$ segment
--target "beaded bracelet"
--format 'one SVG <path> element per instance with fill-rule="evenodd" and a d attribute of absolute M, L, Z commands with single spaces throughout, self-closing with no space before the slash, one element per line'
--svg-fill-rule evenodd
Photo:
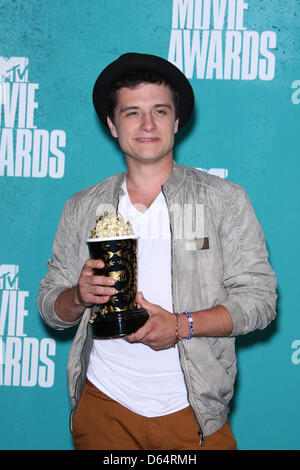
<path fill-rule="evenodd" d="M 89 304 L 85 303 L 81 295 L 79 284 L 76 285 L 77 296 L 80 304 L 86 308 L 90 308 L 91 306 L 91 304 Z"/>
<path fill-rule="evenodd" d="M 193 335 L 193 320 L 192 315 L 188 312 L 184 312 L 182 313 L 188 317 L 190 331 L 190 335 L 185 339 L 191 339 Z"/>

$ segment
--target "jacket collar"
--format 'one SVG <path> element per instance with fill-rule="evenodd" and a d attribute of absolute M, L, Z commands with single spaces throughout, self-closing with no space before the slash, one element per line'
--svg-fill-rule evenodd
<path fill-rule="evenodd" d="M 186 167 L 178 164 L 173 160 L 173 169 L 167 181 L 163 186 L 164 192 L 167 194 L 171 195 L 182 183 L 185 179 Z"/>
<path fill-rule="evenodd" d="M 186 167 L 178 164 L 173 160 L 173 169 L 166 183 L 162 187 L 164 191 L 168 194 L 172 194 L 182 183 L 185 179 Z M 123 196 L 124 192 L 122 188 L 123 183 L 125 180 L 128 172 L 126 171 L 115 175 L 116 179 L 115 183 L 116 183 L 117 192 L 118 196 Z"/>

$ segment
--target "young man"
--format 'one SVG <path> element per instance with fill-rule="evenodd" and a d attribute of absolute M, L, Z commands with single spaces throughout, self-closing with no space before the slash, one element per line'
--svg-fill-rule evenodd
<path fill-rule="evenodd" d="M 72 406 L 72 430 L 75 449 L 235 449 L 236 443 L 227 420 L 236 375 L 235 336 L 266 327 L 275 316 L 276 292 L 276 278 L 269 264 L 263 233 L 245 191 L 236 184 L 175 163 L 173 156 L 174 136 L 186 123 L 193 111 L 194 97 L 189 81 L 175 66 L 157 56 L 129 53 L 122 56 L 107 67 L 97 79 L 93 94 L 95 108 L 100 118 L 118 141 L 126 159 L 128 171 L 111 177 L 75 195 L 66 203 L 53 246 L 53 257 L 48 264 L 48 271 L 41 284 L 38 302 L 41 315 L 48 324 L 59 330 L 80 323 L 70 353 L 68 368 L 69 389 Z M 99 213 L 99 206 L 102 212 L 108 208 L 119 212 L 132 223 L 135 233 L 140 237 L 138 251 L 138 303 L 149 312 L 149 320 L 137 331 L 124 339 L 92 340 L 88 322 L 92 305 L 104 303 L 116 292 L 112 278 L 95 275 L 94 269 L 104 267 L 103 260 L 89 260 L 86 241 Z"/>

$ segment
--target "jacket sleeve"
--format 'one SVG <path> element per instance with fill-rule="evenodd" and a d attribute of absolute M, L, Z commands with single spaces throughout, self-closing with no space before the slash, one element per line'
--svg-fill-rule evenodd
<path fill-rule="evenodd" d="M 227 299 L 222 304 L 230 312 L 233 323 L 233 330 L 231 336 L 241 335 L 259 329 L 263 329 L 276 317 L 276 304 L 277 296 L 276 291 L 277 283 L 275 274 L 269 263 L 264 233 L 258 221 L 251 203 L 244 189 L 239 186 L 235 186 L 228 203 L 227 209 L 220 232 L 220 239 L 223 261 L 223 285 L 228 295 Z"/>
<path fill-rule="evenodd" d="M 54 310 L 54 303 L 59 294 L 69 288 L 77 284 L 82 267 L 78 261 L 78 240 L 76 235 L 76 231 L 74 227 L 73 218 L 74 211 L 72 199 L 66 202 L 59 222 L 57 231 L 54 239 L 52 253 L 52 258 L 47 261 L 47 273 L 41 282 L 37 301 L 40 314 L 45 323 L 54 328 L 60 330 L 71 327 L 78 323 L 80 319 L 73 323 L 66 322 L 60 319 L 56 314 Z"/>

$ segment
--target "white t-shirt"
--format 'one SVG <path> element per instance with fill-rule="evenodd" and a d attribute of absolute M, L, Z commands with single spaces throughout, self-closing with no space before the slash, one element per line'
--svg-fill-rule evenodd
<path fill-rule="evenodd" d="M 188 406 L 186 389 L 178 355 L 177 347 L 159 351 L 152 350 L 149 346 L 139 343 L 131 344 L 121 338 L 114 339 L 95 339 L 93 345 L 87 375 L 88 379 L 101 391 L 134 412 L 147 417 L 160 416 L 175 412 Z M 138 281 L 138 291 L 142 291 L 145 299 L 172 312 L 171 271 L 171 255 L 169 215 L 164 196 L 160 193 L 150 207 L 143 213 L 137 210 L 131 203 L 127 190 L 125 181 L 123 188 L 126 195 L 120 199 L 118 211 L 123 215 L 125 221 L 129 220 L 138 239 L 138 257 L 137 261 Z"/>

